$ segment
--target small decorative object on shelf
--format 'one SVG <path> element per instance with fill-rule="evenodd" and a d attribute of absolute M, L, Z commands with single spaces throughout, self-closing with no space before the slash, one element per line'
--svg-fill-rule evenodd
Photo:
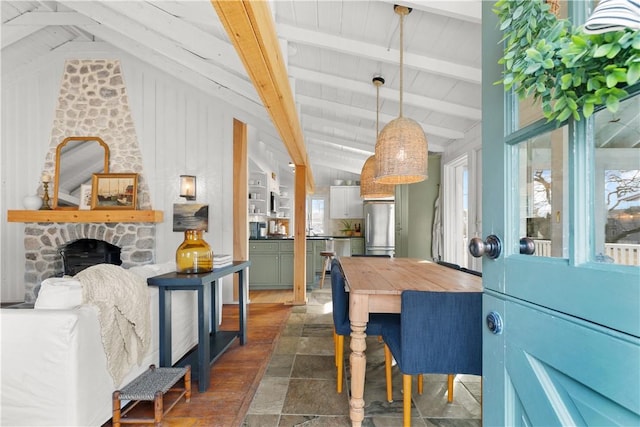
<path fill-rule="evenodd" d="M 30 196 L 25 196 L 23 199 L 23 204 L 26 210 L 39 210 L 43 203 L 43 201 L 41 197 L 37 195 L 28 195 Z"/>
<path fill-rule="evenodd" d="M 177 273 L 189 274 L 211 272 L 213 269 L 213 252 L 209 244 L 202 238 L 203 230 L 189 229 L 185 231 L 185 239 L 176 251 L 176 269 Z"/>
<path fill-rule="evenodd" d="M 354 231 L 352 228 L 353 225 L 351 221 L 346 219 L 341 220 L 342 230 L 341 228 L 342 233 L 346 236 L 352 236 L 352 235 Z"/>
<path fill-rule="evenodd" d="M 51 208 L 49 204 L 49 200 L 50 200 L 48 192 L 48 185 L 50 181 L 50 176 L 46 174 L 42 175 L 43 190 L 42 205 L 39 210 L 50 210 Z"/>

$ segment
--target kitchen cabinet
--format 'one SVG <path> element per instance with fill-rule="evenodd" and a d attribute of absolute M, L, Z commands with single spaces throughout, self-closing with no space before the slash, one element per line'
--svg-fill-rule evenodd
<path fill-rule="evenodd" d="M 251 265 L 249 268 L 249 280 L 250 286 L 255 283 L 262 287 L 268 288 L 280 285 L 279 255 L 278 242 L 270 242 L 266 241 L 262 242 L 255 241 L 251 241 L 249 247 L 249 257 L 251 261 Z"/>
<path fill-rule="evenodd" d="M 249 246 L 249 258 L 252 263 L 249 269 L 249 285 L 251 290 L 268 289 L 292 289 L 293 285 L 293 278 L 294 258 L 293 254 L 294 240 L 251 240 Z M 312 241 L 307 241 L 306 261 L 307 265 L 306 274 L 306 285 L 309 286 L 313 284 L 315 279 L 314 260 L 314 251 L 315 247 Z M 324 251 L 324 241 L 322 246 Z"/>
<path fill-rule="evenodd" d="M 289 287 L 293 287 L 294 267 L 294 262 L 293 253 L 282 253 L 280 257 L 280 278 L 281 282 Z M 313 266 L 313 253 L 308 248 L 306 256 L 306 285 L 310 287 L 313 283 L 315 278 L 315 272 Z"/>
<path fill-rule="evenodd" d="M 353 237 L 355 238 L 351 238 L 351 255 L 364 255 L 365 253 L 365 249 L 364 238 L 362 237 Z"/>
<path fill-rule="evenodd" d="M 330 217 L 333 219 L 338 219 L 363 218 L 363 203 L 360 197 L 360 186 L 330 186 Z"/>

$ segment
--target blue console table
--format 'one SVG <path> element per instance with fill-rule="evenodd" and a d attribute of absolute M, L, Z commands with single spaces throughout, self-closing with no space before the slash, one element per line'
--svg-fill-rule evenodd
<path fill-rule="evenodd" d="M 251 265 L 251 261 L 234 261 L 230 265 L 214 269 L 212 272 L 195 274 L 180 274 L 173 272 L 146 279 L 149 286 L 157 286 L 159 290 L 159 363 L 161 367 L 172 367 L 171 322 L 171 291 L 190 290 L 197 290 L 198 308 L 198 330 L 197 363 L 190 363 L 197 368 L 198 387 L 200 392 L 206 391 L 209 386 L 209 367 L 229 346 L 238 337 L 242 346 L 247 341 L 246 322 L 246 298 L 244 290 L 245 274 L 246 269 Z M 211 328 L 211 313 L 216 307 L 215 300 L 217 293 L 218 279 L 234 273 L 238 274 L 239 331 L 218 331 L 217 322 Z M 192 352 L 176 363 L 179 366 L 185 366 L 193 356 Z"/>

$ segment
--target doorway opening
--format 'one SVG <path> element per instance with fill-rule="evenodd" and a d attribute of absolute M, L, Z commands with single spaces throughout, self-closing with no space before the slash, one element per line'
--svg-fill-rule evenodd
<path fill-rule="evenodd" d="M 468 158 L 466 154 L 444 165 L 444 188 L 443 221 L 444 261 L 451 262 L 465 268 L 469 267 L 467 250 L 469 238 L 469 177 Z"/>

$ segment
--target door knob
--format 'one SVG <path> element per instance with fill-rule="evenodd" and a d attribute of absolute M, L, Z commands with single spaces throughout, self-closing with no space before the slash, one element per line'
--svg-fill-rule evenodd
<path fill-rule="evenodd" d="M 535 245 L 533 240 L 527 237 L 522 237 L 520 240 L 520 254 L 531 255 L 533 255 L 535 251 Z"/>
<path fill-rule="evenodd" d="M 486 241 L 482 241 L 482 239 L 478 237 L 475 237 L 470 240 L 468 248 L 472 256 L 476 257 L 480 257 L 484 255 L 492 259 L 498 258 L 501 252 L 501 241 L 497 236 L 493 235 L 489 235 L 486 239 Z"/>
<path fill-rule="evenodd" d="M 499 313 L 492 311 L 486 316 L 486 320 L 487 328 L 494 334 L 501 334 L 503 327 L 502 319 Z"/>

